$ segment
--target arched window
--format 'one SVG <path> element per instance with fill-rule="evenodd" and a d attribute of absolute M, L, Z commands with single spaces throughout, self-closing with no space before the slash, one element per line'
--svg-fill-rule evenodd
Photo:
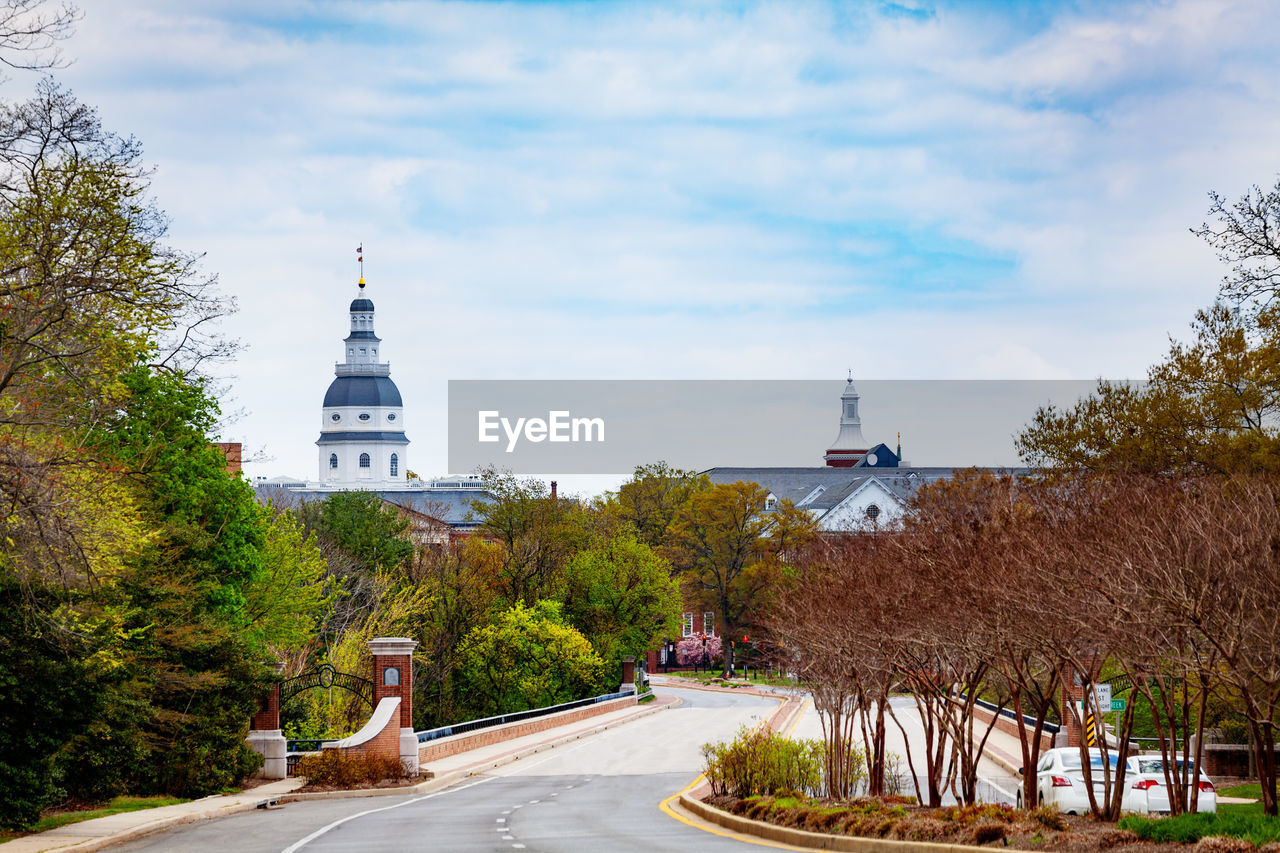
<path fill-rule="evenodd" d="M 868 505 L 864 511 L 865 515 L 870 521 L 875 522 L 882 511 L 877 504 L 873 503 Z"/>
<path fill-rule="evenodd" d="M 394 477 L 398 476 L 398 454 L 392 453 L 390 457 L 390 476 Z"/>
<path fill-rule="evenodd" d="M 330 454 L 329 461 L 329 469 L 336 469 L 338 466 L 338 458 L 335 452 Z"/>
<path fill-rule="evenodd" d="M 371 468 L 371 459 L 369 453 L 362 453 L 359 458 L 359 467 L 364 469 Z"/>

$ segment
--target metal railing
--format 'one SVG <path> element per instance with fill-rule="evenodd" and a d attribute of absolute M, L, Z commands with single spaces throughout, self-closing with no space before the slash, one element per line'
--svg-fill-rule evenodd
<path fill-rule="evenodd" d="M 441 738 L 505 724 L 539 717 L 635 695 L 634 689 L 620 692 L 591 697 L 551 706 L 478 719 L 422 731 L 415 733 L 420 744 Z"/>

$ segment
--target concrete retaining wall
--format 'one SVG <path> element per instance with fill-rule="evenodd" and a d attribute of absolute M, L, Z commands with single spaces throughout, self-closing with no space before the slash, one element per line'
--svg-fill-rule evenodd
<path fill-rule="evenodd" d="M 576 722 L 636 704 L 637 698 L 635 694 L 583 707 L 522 721 L 510 723 L 438 739 L 419 745 L 419 765 L 474 749 L 544 731 L 559 726 Z"/>
<path fill-rule="evenodd" d="M 1019 738 L 1019 722 L 1005 715 L 999 715 L 994 728 L 1000 731 L 1011 735 Z M 974 714 L 975 720 L 983 724 L 989 724 L 995 713 L 979 705 L 975 705 Z M 1054 734 L 1046 731 L 1041 733 L 1040 742 L 1041 751 L 1053 748 L 1054 744 Z M 1029 737 L 1033 731 L 1033 727 L 1029 725 L 1025 727 Z"/>

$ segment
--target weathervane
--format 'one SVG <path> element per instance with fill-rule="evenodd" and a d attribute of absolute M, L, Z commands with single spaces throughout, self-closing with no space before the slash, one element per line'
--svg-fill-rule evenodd
<path fill-rule="evenodd" d="M 360 275 L 358 284 L 362 290 L 365 286 L 365 281 L 363 275 L 363 254 L 362 241 L 357 249 L 357 257 Z"/>

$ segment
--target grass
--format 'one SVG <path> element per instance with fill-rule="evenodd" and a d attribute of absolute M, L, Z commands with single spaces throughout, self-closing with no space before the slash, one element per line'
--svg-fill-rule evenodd
<path fill-rule="evenodd" d="M 43 832 L 71 824 L 117 814 L 179 804 L 188 800 L 164 796 L 141 797 L 119 796 L 109 801 L 105 805 L 95 809 L 74 811 L 52 812 L 45 815 L 26 833 L 0 833 L 0 840 L 7 841 L 26 834 Z"/>
<path fill-rule="evenodd" d="M 1224 788 L 1218 789 L 1218 795 L 1225 796 L 1243 798 L 1260 799 L 1262 795 L 1260 784 L 1254 783 L 1250 783 Z"/>
<path fill-rule="evenodd" d="M 754 684 L 785 687 L 795 687 L 799 685 L 796 680 L 780 676 L 776 677 L 758 674 L 752 677 L 738 676 L 734 680 L 744 680 Z M 683 678 L 705 682 L 722 678 L 722 673 L 718 670 L 713 672 L 701 671 L 677 671 L 664 674 L 671 678 Z"/>
<path fill-rule="evenodd" d="M 1260 805 L 1256 811 L 1248 811 L 1249 806 L 1230 806 L 1220 805 L 1218 813 L 1187 814 L 1166 818 L 1124 817 L 1118 824 L 1119 828 L 1133 831 L 1140 838 L 1158 843 L 1177 843 L 1192 844 L 1207 836 L 1227 836 L 1246 839 L 1257 846 L 1280 841 L 1280 819 L 1262 815 Z"/>

